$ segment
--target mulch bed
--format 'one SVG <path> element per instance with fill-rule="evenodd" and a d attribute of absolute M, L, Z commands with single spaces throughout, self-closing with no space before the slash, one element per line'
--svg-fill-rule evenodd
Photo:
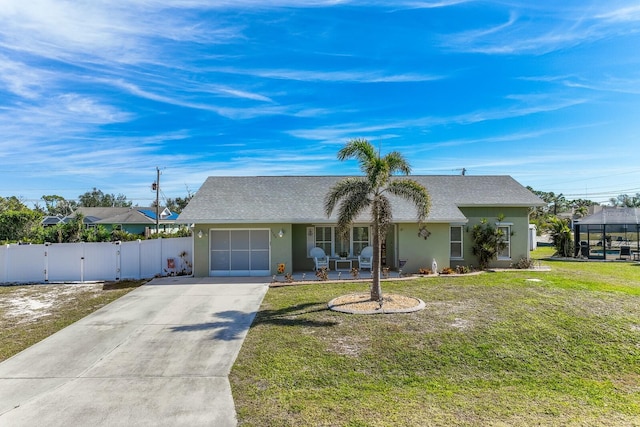
<path fill-rule="evenodd" d="M 425 304 L 421 299 L 395 294 L 383 294 L 383 300 L 381 305 L 378 301 L 371 301 L 369 293 L 358 293 L 345 295 L 335 298 L 328 303 L 329 308 L 334 311 L 352 314 L 379 314 L 408 313 L 418 311 L 424 309 Z"/>

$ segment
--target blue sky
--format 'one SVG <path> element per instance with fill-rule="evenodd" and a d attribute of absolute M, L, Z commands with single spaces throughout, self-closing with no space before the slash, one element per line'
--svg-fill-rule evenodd
<path fill-rule="evenodd" d="M 315 175 L 359 173 L 355 162 L 337 162 L 336 152 L 349 138 L 367 138 L 384 153 L 397 149 L 407 157 L 415 174 L 457 174 L 465 167 L 468 175 L 509 175 L 534 189 L 601 201 L 620 194 L 640 193 L 640 4 L 636 1 L 487 1 L 443 0 L 424 1 L 184 0 L 29 0 L 2 0 L 0 10 L 0 196 L 19 196 L 30 203 L 53 193 L 72 200 L 95 186 L 107 193 L 123 194 L 141 206 L 151 204 L 155 167 L 162 169 L 161 187 L 164 197 L 181 197 L 196 191 L 209 175 Z"/>

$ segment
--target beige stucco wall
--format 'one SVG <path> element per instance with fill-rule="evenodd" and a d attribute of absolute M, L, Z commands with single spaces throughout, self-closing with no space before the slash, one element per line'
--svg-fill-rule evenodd
<path fill-rule="evenodd" d="M 426 224 L 426 228 L 431 234 L 426 240 L 418 235 L 419 227 L 415 224 L 397 224 L 398 236 L 398 260 L 408 260 L 403 268 L 403 273 L 417 273 L 420 268 L 426 268 L 431 269 L 433 258 L 437 262 L 439 271 L 445 266 L 449 266 L 449 224 Z"/>
<path fill-rule="evenodd" d="M 291 224 L 273 224 L 260 223 L 256 224 L 196 224 L 194 228 L 194 263 L 193 268 L 194 276 L 199 277 L 206 277 L 210 275 L 209 257 L 210 253 L 209 244 L 209 230 L 214 229 L 270 229 L 271 259 L 270 258 L 271 273 L 275 274 L 278 263 L 286 263 L 286 272 L 291 272 L 292 260 L 292 255 L 291 251 L 292 245 L 292 231 Z M 284 233 L 283 237 L 278 237 L 278 232 L 282 229 Z M 198 231 L 202 231 L 202 238 L 198 237 Z"/>
<path fill-rule="evenodd" d="M 504 268 L 508 268 L 512 263 L 516 263 L 522 258 L 529 258 L 528 234 L 529 218 L 529 208 L 459 208 L 469 220 L 468 224 L 463 229 L 463 245 L 464 261 L 455 261 L 455 263 L 462 265 L 472 265 L 477 267 L 478 264 L 477 257 L 472 255 L 472 246 L 473 242 L 471 236 L 473 226 L 480 223 L 483 218 L 495 226 L 499 215 L 504 215 L 503 223 L 512 223 L 511 228 L 513 234 L 511 237 L 511 258 L 508 260 L 496 260 L 491 263 L 489 267 Z"/>
<path fill-rule="evenodd" d="M 503 223 L 511 224 L 511 257 L 507 260 L 495 260 L 489 266 L 499 268 L 507 268 L 516 263 L 522 258 L 528 259 L 530 255 L 528 242 L 529 208 L 460 208 L 468 219 L 468 223 L 463 226 L 463 259 L 450 259 L 450 224 L 426 224 L 427 229 L 432 233 L 426 240 L 418 236 L 418 224 L 398 224 L 398 259 L 408 259 L 402 272 L 415 273 L 421 268 L 430 269 L 434 258 L 437 262 L 439 271 L 445 267 L 455 268 L 457 265 L 478 266 L 478 260 L 472 253 L 472 228 L 484 218 L 495 225 L 500 214 L 504 215 Z"/>

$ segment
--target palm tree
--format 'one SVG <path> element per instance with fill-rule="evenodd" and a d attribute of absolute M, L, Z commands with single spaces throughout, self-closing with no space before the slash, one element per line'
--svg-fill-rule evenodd
<path fill-rule="evenodd" d="M 572 238 L 571 229 L 569 226 L 567 221 L 556 217 L 551 217 L 549 221 L 549 229 L 552 239 L 552 241 L 556 249 L 556 255 L 563 257 L 570 257 L 572 254 Z"/>
<path fill-rule="evenodd" d="M 355 159 L 359 161 L 364 177 L 350 177 L 340 180 L 329 190 L 324 201 L 326 215 L 329 217 L 338 204 L 337 230 L 343 235 L 347 235 L 352 223 L 364 210 L 369 209 L 371 214 L 373 256 L 372 265 L 373 284 L 371 288 L 371 300 L 382 302 L 382 293 L 380 283 L 380 267 L 382 239 L 385 235 L 392 221 L 392 211 L 388 194 L 398 196 L 414 203 L 417 209 L 417 220 L 419 225 L 426 218 L 430 205 L 429 194 L 423 186 L 414 180 L 406 178 L 393 178 L 398 173 L 409 175 L 411 166 L 399 152 L 394 151 L 382 157 L 368 141 L 363 139 L 352 139 L 337 154 L 339 160 Z"/>

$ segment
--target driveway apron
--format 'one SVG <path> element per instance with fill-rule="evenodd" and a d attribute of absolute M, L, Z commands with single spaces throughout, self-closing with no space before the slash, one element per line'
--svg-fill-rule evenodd
<path fill-rule="evenodd" d="M 235 426 L 237 422 L 228 376 L 250 326 L 268 288 L 264 278 L 258 283 L 247 283 L 250 279 L 221 281 L 213 278 L 160 278 L 150 282 L 0 364 L 0 426 L 17 426 Z"/>

